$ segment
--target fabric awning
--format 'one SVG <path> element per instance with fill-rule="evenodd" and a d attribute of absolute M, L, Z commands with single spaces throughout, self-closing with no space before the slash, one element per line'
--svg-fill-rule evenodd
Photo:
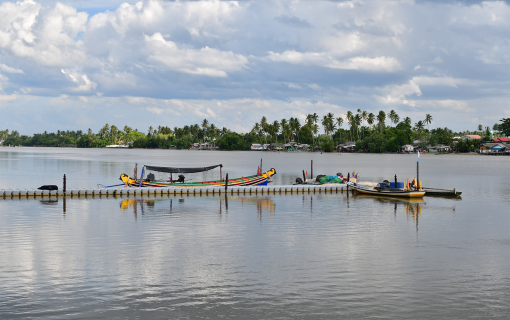
<path fill-rule="evenodd" d="M 218 167 L 222 166 L 222 164 L 218 164 L 220 165 L 216 165 L 207 167 L 188 168 L 184 168 L 166 167 L 150 166 L 144 165 L 147 170 L 170 173 L 192 173 L 208 171 Z"/>

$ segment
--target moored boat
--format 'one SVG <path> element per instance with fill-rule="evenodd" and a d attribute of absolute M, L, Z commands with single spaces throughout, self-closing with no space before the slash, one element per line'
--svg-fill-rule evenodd
<path fill-rule="evenodd" d="M 273 168 L 266 172 L 255 175 L 246 176 L 239 178 L 228 178 L 228 176 L 224 179 L 222 174 L 220 173 L 221 179 L 219 180 L 194 182 L 185 182 L 185 177 L 181 173 L 194 173 L 208 171 L 218 167 L 222 168 L 222 164 L 216 166 L 193 168 L 179 168 L 169 167 L 145 166 L 142 170 L 141 179 L 137 178 L 135 172 L 135 178 L 130 177 L 126 174 L 121 174 L 120 179 L 126 185 L 136 187 L 210 187 L 233 186 L 245 186 L 266 185 L 272 181 L 272 177 L 277 171 Z M 145 169 L 157 172 L 170 173 L 170 180 L 156 180 L 153 173 L 149 173 L 145 179 L 143 178 Z M 177 180 L 173 180 L 172 175 L 174 173 L 180 174 Z"/>
<path fill-rule="evenodd" d="M 351 182 L 346 183 L 350 189 L 351 188 L 359 193 L 363 194 L 381 196 L 397 197 L 416 198 L 420 198 L 425 195 L 425 191 L 419 190 L 407 190 L 399 188 L 383 187 L 377 187 L 361 185 Z"/>

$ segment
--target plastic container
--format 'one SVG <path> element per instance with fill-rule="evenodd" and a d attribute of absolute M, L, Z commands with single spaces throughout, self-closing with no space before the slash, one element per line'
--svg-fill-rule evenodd
<path fill-rule="evenodd" d="M 404 188 L 404 182 L 397 182 L 397 188 Z M 395 188 L 395 182 L 390 182 L 390 186 L 391 188 Z"/>

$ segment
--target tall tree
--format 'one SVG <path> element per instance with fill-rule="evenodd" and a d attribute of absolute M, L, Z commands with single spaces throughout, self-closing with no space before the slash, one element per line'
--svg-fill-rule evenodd
<path fill-rule="evenodd" d="M 424 122 L 427 124 L 427 128 L 429 129 L 429 125 L 432 123 L 433 119 L 431 115 L 430 114 L 426 114 Z"/>
<path fill-rule="evenodd" d="M 264 115 L 261 119 L 260 123 L 261 129 L 264 135 L 265 142 L 267 145 L 267 140 L 268 124 L 267 119 Z"/>
<path fill-rule="evenodd" d="M 202 129 L 203 131 L 204 139 L 203 141 L 205 142 L 207 130 L 209 127 L 209 123 L 207 119 L 204 119 L 201 124 Z"/>
<path fill-rule="evenodd" d="M 372 130 L 374 130 L 374 127 L 373 126 L 375 122 L 375 118 L 376 119 L 374 114 L 373 113 L 369 113 L 367 117 L 367 122 L 371 127 L 372 125 Z"/>
<path fill-rule="evenodd" d="M 344 120 L 341 116 L 337 118 L 336 119 L 337 122 L 340 135 L 340 141 L 341 139 L 341 128 L 343 124 Z"/>
<path fill-rule="evenodd" d="M 368 112 L 366 111 L 362 111 L 361 115 L 362 119 L 363 135 L 363 139 L 364 137 L 364 130 L 365 126 L 364 125 L 365 121 L 367 121 L 368 117 Z"/>
<path fill-rule="evenodd" d="M 386 118 L 386 114 L 385 112 L 381 110 L 378 115 L 377 117 L 379 124 L 380 129 L 380 133 L 382 133 L 384 124 Z"/>

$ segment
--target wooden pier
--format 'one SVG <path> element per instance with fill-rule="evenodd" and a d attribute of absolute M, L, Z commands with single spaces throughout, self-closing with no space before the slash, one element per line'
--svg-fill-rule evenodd
<path fill-rule="evenodd" d="M 0 190 L 0 199 L 17 198 L 59 197 L 103 197 L 158 195 L 212 195 L 216 194 L 239 195 L 244 195 L 251 194 L 253 195 L 297 193 L 335 193 L 348 191 L 345 184 L 340 184 L 336 185 L 298 185 L 264 186 L 229 187 L 226 191 L 224 187 L 180 187 L 144 188 L 130 187 L 112 188 L 68 189 L 64 192 L 63 190 L 54 191 L 31 189 L 20 189 Z"/>

